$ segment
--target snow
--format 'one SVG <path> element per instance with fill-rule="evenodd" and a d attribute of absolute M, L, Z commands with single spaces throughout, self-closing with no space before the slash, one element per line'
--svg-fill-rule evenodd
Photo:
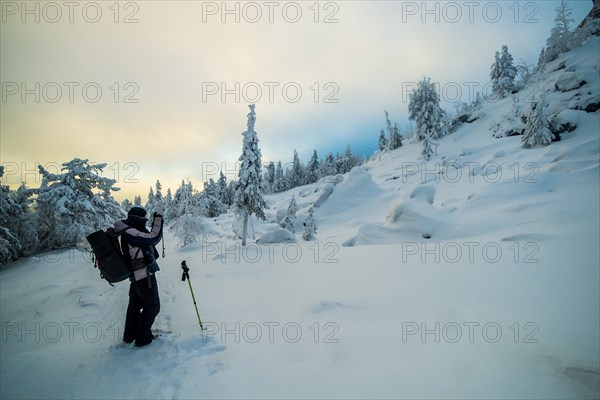
<path fill-rule="evenodd" d="M 265 196 L 267 221 L 251 218 L 251 239 L 245 248 L 231 231 L 237 225 L 231 213 L 210 219 L 210 237 L 179 250 L 178 240 L 166 231 L 166 258 L 159 260 L 160 313 L 154 327 L 162 335 L 147 348 L 137 349 L 121 342 L 129 284 L 110 286 L 100 279 L 84 249 L 65 250 L 15 262 L 0 270 L 0 398 L 536 398 L 598 398 L 600 370 L 600 223 L 600 145 L 598 112 L 566 111 L 558 117 L 577 121 L 577 128 L 549 146 L 523 149 L 519 137 L 494 138 L 489 130 L 511 111 L 513 99 L 507 98 L 495 103 L 483 103 L 478 120 L 439 140 L 438 154 L 426 163 L 418 157 L 422 144 L 406 141 L 400 149 L 386 152 L 339 178 L 329 177 L 312 184 Z M 558 114 L 560 105 L 581 106 L 599 94 L 598 85 L 567 92 L 552 91 L 561 71 L 549 72 L 542 81 L 551 115 Z M 306 242 L 274 223 L 294 195 L 298 202 L 297 224 L 301 224 L 316 201 L 317 241 Z M 568 53 L 552 63 L 566 62 L 576 72 L 598 63 L 597 38 L 588 45 Z M 190 269 L 191 282 L 206 332 L 200 332 L 187 282 L 181 282 L 181 262 L 185 259 Z"/>
<path fill-rule="evenodd" d="M 261 236 L 257 241 L 257 243 L 262 244 L 285 243 L 291 243 L 296 242 L 296 238 L 293 233 L 286 229 L 278 228 Z"/>

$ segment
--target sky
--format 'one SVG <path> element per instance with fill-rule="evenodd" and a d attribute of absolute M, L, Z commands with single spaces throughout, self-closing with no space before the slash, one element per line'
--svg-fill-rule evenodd
<path fill-rule="evenodd" d="M 256 126 L 264 163 L 281 160 L 285 164 L 290 162 L 295 148 L 306 163 L 315 148 L 322 158 L 329 152 L 343 152 L 346 145 L 365 155 L 375 149 L 380 129 L 384 127 L 384 109 L 405 135 L 408 128 L 408 92 L 426 75 L 438 84 L 442 105 L 451 115 L 457 103 L 473 101 L 476 91 L 489 94 L 489 71 L 496 51 L 506 44 L 516 63 L 535 64 L 553 23 L 557 1 L 319 1 L 122 1 L 29 2 L 1 1 L 0 60 L 2 99 L 0 106 L 0 163 L 6 168 L 2 183 L 15 187 L 24 181 L 28 187 L 39 187 L 38 163 L 53 173 L 74 157 L 107 164 L 103 174 L 117 180 L 115 198 L 122 200 L 140 194 L 145 202 L 150 187 L 159 179 L 164 189 L 177 189 L 182 179 L 191 180 L 199 190 L 210 177 L 216 180 L 221 169 L 229 179 L 235 179 L 250 103 L 256 103 Z M 592 8 L 592 0 L 568 1 L 577 25 Z"/>

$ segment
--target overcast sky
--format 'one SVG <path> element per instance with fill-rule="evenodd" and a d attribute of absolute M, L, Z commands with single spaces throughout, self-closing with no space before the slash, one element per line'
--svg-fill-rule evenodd
<path fill-rule="evenodd" d="M 470 102 L 476 90 L 489 93 L 489 70 L 496 51 L 507 45 L 516 62 L 535 63 L 552 26 L 558 1 L 413 2 L 409 1 L 260 2 L 224 2 L 166 1 L 106 2 L 2 2 L 1 48 L 0 61 L 2 84 L 0 162 L 6 167 L 4 182 L 14 186 L 24 180 L 30 188 L 40 185 L 34 169 L 38 162 L 55 171 L 54 167 L 75 157 L 109 163 L 104 175 L 117 178 L 122 191 L 115 196 L 120 200 L 140 193 L 145 202 L 149 187 L 158 179 L 173 191 L 182 179 L 190 178 L 198 188 L 220 168 L 232 179 L 241 147 L 249 101 L 256 102 L 256 126 L 264 160 L 289 162 L 295 148 L 305 162 L 315 147 L 322 157 L 329 151 L 342 152 L 347 143 L 360 152 L 373 149 L 384 122 L 384 108 L 405 132 L 407 124 L 407 93 L 424 75 L 439 83 L 445 108 L 452 113 L 455 102 Z M 568 1 L 577 24 L 592 7 L 592 0 Z"/>

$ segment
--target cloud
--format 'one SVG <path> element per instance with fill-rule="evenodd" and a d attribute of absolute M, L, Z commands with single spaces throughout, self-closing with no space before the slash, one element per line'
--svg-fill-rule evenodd
<path fill-rule="evenodd" d="M 207 178 L 206 167 L 217 165 L 232 171 L 241 150 L 241 133 L 246 127 L 247 102 L 257 101 L 257 126 L 265 160 L 289 161 L 295 148 L 307 160 L 315 147 L 323 157 L 328 150 L 343 151 L 345 144 L 375 142 L 383 122 L 383 109 L 387 109 L 403 130 L 407 120 L 406 88 L 426 75 L 442 85 L 457 82 L 466 92 L 465 81 L 486 84 L 494 52 L 507 43 L 517 62 L 521 57 L 533 64 L 549 32 L 557 2 L 498 3 L 504 15 L 496 24 L 481 13 L 486 3 L 481 3 L 470 22 L 463 4 L 461 18 L 453 24 L 447 2 L 429 2 L 427 7 L 440 7 L 440 23 L 422 9 L 411 15 L 409 6 L 423 7 L 424 2 L 358 2 L 298 3 L 303 14 L 297 23 L 288 22 L 296 16 L 293 2 L 282 2 L 272 10 L 273 22 L 269 22 L 269 8 L 260 2 L 261 19 L 254 24 L 247 21 L 256 17 L 254 5 L 228 2 L 226 7 L 238 7 L 240 23 L 234 23 L 235 15 L 225 13 L 226 23 L 221 22 L 222 14 L 206 14 L 206 7 L 223 7 L 223 2 L 142 2 L 126 8 L 122 3 L 118 17 L 109 6 L 113 3 L 101 3 L 102 17 L 98 23 L 88 23 L 76 9 L 73 24 L 64 18 L 57 23 L 21 21 L 19 15 L 9 17 L 3 28 L 0 65 L 4 82 L 25 83 L 28 88 L 40 81 L 40 103 L 36 103 L 30 93 L 22 103 L 20 93 L 2 102 L 1 162 L 64 162 L 76 156 L 117 165 L 112 173 L 121 176 L 133 172 L 122 167 L 135 162 L 137 183 L 127 182 L 120 197 L 144 194 L 157 178 L 174 189 L 184 177 L 200 185 Z M 49 102 L 43 88 L 53 81 L 63 89 L 62 98 L 55 103 Z M 579 20 L 592 5 L 574 2 L 574 19 Z M 92 95 L 95 87 L 101 88 L 101 98 L 94 102 L 86 99 L 86 84 Z M 69 82 L 75 82 L 73 102 L 69 101 Z M 122 23 L 126 17 L 138 19 L 138 23 Z M 538 23 L 525 23 L 528 16 L 537 19 Z"/>

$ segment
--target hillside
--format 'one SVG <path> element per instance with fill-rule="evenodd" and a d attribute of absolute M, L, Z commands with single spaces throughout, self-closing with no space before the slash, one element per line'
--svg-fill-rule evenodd
<path fill-rule="evenodd" d="M 155 326 L 162 335 L 147 348 L 136 349 L 120 342 L 129 286 L 125 282 L 111 287 L 101 280 L 81 248 L 18 261 L 0 271 L 1 339 L 0 398 L 536 398 L 597 398 L 600 391 L 600 231 L 600 111 L 591 109 L 600 102 L 598 38 L 548 64 L 535 89 L 544 92 L 555 123 L 570 124 L 572 130 L 547 147 L 521 149 L 521 136 L 495 138 L 521 126 L 519 119 L 510 119 L 514 98 L 485 104 L 452 134 L 439 141 L 438 154 L 426 163 L 419 159 L 421 144 L 408 141 L 400 149 L 372 157 L 370 161 L 347 174 L 267 197 L 267 221 L 252 220 L 250 231 L 256 239 L 275 230 L 293 194 L 299 205 L 296 238 L 282 243 L 241 247 L 233 232 L 236 218 L 229 213 L 206 222 L 207 230 L 203 241 L 180 250 L 170 232 L 166 236 L 166 258 L 160 260 L 159 284 L 162 308 Z M 186 259 L 206 332 L 200 332 L 187 283 L 181 282 L 180 261 Z M 303 242 L 300 228 L 310 206 L 315 206 L 318 242 Z M 529 91 L 519 101 L 526 104 Z"/>

